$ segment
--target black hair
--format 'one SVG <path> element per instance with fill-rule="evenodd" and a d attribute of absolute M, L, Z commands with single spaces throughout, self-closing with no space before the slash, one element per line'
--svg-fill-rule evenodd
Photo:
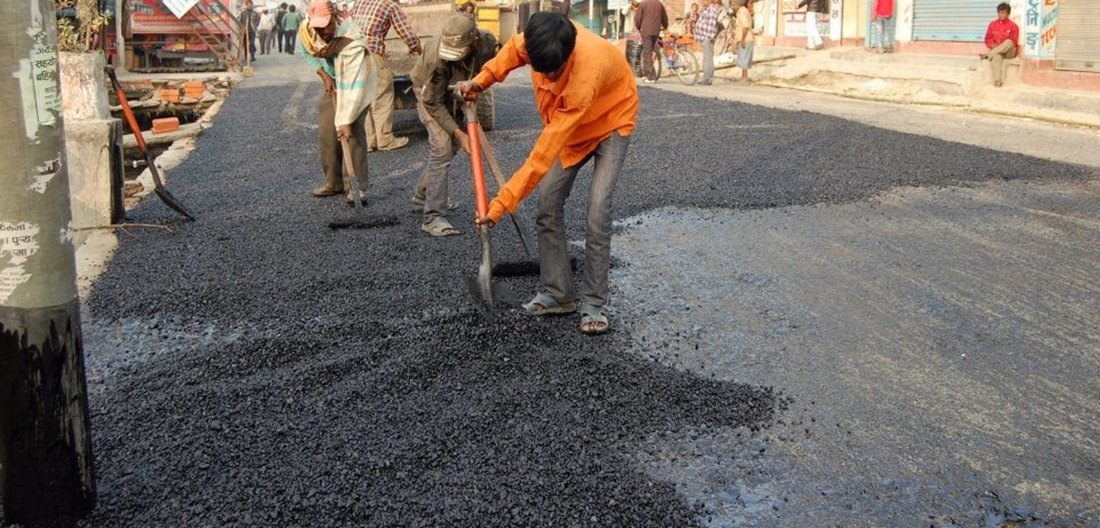
<path fill-rule="evenodd" d="M 539 73 L 548 74 L 556 71 L 567 62 L 575 46 L 577 31 L 573 24 L 562 13 L 546 12 L 538 12 L 532 15 L 524 32 L 525 48 L 532 68 Z"/>
<path fill-rule="evenodd" d="M 283 8 L 287 8 L 288 6 L 288 5 L 285 1 L 278 6 L 282 9 Z"/>
<path fill-rule="evenodd" d="M 289 6 L 289 12 L 294 12 L 296 11 L 296 7 L 294 5 L 290 5 L 292 6 Z"/>
<path fill-rule="evenodd" d="M 1011 8 L 1010 4 L 1006 2 L 1002 2 L 997 6 L 997 10 L 998 12 L 1005 11 L 1009 13 L 1011 13 Z"/>

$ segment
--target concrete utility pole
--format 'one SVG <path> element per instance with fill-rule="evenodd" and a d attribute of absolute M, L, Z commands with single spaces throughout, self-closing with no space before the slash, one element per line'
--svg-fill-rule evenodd
<path fill-rule="evenodd" d="M 128 71 L 127 56 L 127 48 L 123 29 L 125 10 L 125 0 L 116 0 L 115 2 L 113 19 L 115 27 L 116 39 L 116 58 L 114 66 L 117 73 L 124 73 Z"/>
<path fill-rule="evenodd" d="M 71 525 L 95 507 L 95 490 L 77 293 L 68 180 L 64 148 L 54 0 L 0 3 L 0 131 L 0 254 L 0 509 L 3 513 L 0 524 L 14 523 L 31 527 Z"/>

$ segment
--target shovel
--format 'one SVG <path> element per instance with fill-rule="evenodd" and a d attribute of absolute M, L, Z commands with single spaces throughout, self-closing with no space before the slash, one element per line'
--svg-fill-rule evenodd
<path fill-rule="evenodd" d="M 351 149 L 347 138 L 341 138 L 341 144 L 343 153 L 344 165 L 348 175 L 349 181 L 353 195 L 353 205 L 357 213 L 361 213 L 363 208 L 360 196 L 361 191 L 352 159 Z"/>
<path fill-rule="evenodd" d="M 481 260 L 476 277 L 465 275 L 464 280 L 479 309 L 487 317 L 493 313 L 495 299 L 507 295 L 506 287 L 492 283 L 492 265 L 490 235 L 490 226 L 481 224 L 479 231 L 481 246 Z M 483 164 L 479 125 L 473 103 L 467 103 L 464 108 L 464 112 L 467 124 L 467 132 L 470 138 L 471 159 L 476 206 L 478 218 L 484 218 L 488 213 L 488 201 Z"/>
<path fill-rule="evenodd" d="M 144 138 L 112 66 L 106 66 L 105 71 L 111 82 L 129 126 L 138 144 L 140 150 L 144 157 L 153 179 L 155 194 L 169 207 L 189 220 L 195 221 L 194 216 L 165 188 L 159 174 L 159 171 L 146 146 Z"/>
<path fill-rule="evenodd" d="M 391 226 L 400 224 L 395 216 L 381 217 L 374 217 L 367 215 L 360 196 L 361 191 L 348 138 L 343 138 L 341 142 L 344 169 L 348 177 L 353 199 L 353 206 L 355 210 L 354 219 L 333 221 L 329 223 L 329 228 L 334 230 L 339 229 L 367 229 Z M 338 104 L 335 93 L 332 98 L 334 107 Z M 366 168 L 360 166 L 360 171 Z"/>
<path fill-rule="evenodd" d="M 491 171 L 498 186 L 498 190 L 504 187 L 506 183 L 505 177 L 483 128 L 477 123 L 478 138 L 480 141 L 480 145 L 489 163 Z M 530 250 L 528 242 L 521 224 L 519 220 L 513 213 L 508 213 L 516 230 L 526 255 L 531 260 L 532 254 Z"/>
<path fill-rule="evenodd" d="M 469 128 L 469 123 L 476 123 L 477 135 L 467 132 L 471 139 L 471 143 L 478 143 L 481 150 L 487 158 L 493 175 L 498 186 L 498 190 L 504 187 L 506 183 L 506 179 L 488 140 L 484 130 L 476 118 L 476 108 L 464 108 L 464 114 Z M 532 256 L 528 241 L 524 234 L 524 230 L 521 223 L 514 213 L 508 212 L 519 237 L 525 253 L 530 260 Z M 454 92 L 456 98 L 462 101 L 463 95 L 456 85 L 451 85 L 447 88 Z M 482 163 L 479 158 L 478 164 Z"/>

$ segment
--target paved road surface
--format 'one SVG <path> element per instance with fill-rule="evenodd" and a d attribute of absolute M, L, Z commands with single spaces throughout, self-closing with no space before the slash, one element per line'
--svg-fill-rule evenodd
<path fill-rule="evenodd" d="M 148 199 L 129 215 L 132 221 L 171 223 L 174 231 L 143 231 L 122 243 L 89 297 L 85 335 L 101 504 L 87 525 L 730 525 L 995 525 L 1018 519 L 1084 526 L 1097 524 L 1098 468 L 1098 227 L 1096 133 L 1037 124 L 730 86 L 642 90 L 642 115 L 615 201 L 620 233 L 613 244 L 613 335 L 593 340 L 578 335 L 576 318 L 533 320 L 512 310 L 488 324 L 476 313 L 458 276 L 477 269 L 469 170 L 459 157 L 451 179 L 460 236 L 437 241 L 422 234 L 409 199 L 428 147 L 411 111 L 397 114 L 395 129 L 414 138 L 409 148 L 370 156 L 370 212 L 399 222 L 379 229 L 332 232 L 326 223 L 350 214 L 341 199 L 312 199 L 308 191 L 320 181 L 314 122 L 319 83 L 295 58 L 261 57 L 254 76 L 236 89 L 191 156 L 170 175 L 173 192 L 199 215 L 198 223 L 179 224 L 161 204 Z M 517 167 L 540 132 L 526 78 L 498 88 L 497 130 L 491 137 L 505 167 Z M 493 247 L 502 261 L 523 258 L 515 235 L 498 228 Z M 584 212 L 570 204 L 569 233 L 579 240 Z M 534 293 L 534 277 L 509 280 L 520 297 Z M 1005 131 L 1028 140 L 1005 151 Z"/>

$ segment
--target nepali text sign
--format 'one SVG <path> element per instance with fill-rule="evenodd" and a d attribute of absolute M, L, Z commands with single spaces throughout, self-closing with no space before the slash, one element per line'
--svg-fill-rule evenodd
<path fill-rule="evenodd" d="M 1024 20 L 1024 39 L 1025 57 L 1041 59 L 1055 59 L 1058 23 L 1058 0 L 1027 0 L 1027 8 Z"/>

